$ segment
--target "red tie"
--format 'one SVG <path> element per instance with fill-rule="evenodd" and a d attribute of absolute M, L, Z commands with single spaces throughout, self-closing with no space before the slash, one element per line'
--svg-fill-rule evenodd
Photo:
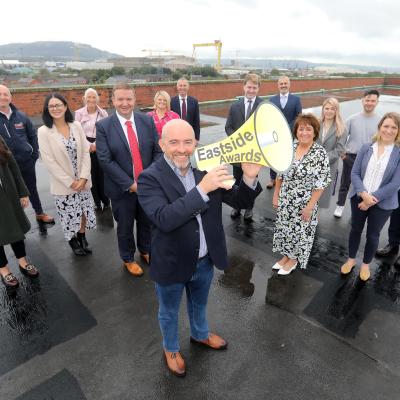
<path fill-rule="evenodd" d="M 128 135 L 129 145 L 131 152 L 133 162 L 134 170 L 134 175 L 136 181 L 139 175 L 143 170 L 143 166 L 136 135 L 132 126 L 132 122 L 130 121 L 126 121 L 125 123 L 127 127 L 127 131 Z"/>
<path fill-rule="evenodd" d="M 187 114 L 186 102 L 185 98 L 182 98 L 182 111 L 181 116 L 183 120 L 186 120 Z"/>

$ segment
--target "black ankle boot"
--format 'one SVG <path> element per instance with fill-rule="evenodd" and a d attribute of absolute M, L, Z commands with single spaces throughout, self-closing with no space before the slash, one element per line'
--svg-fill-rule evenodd
<path fill-rule="evenodd" d="M 73 237 L 69 242 L 69 244 L 71 247 L 75 255 L 80 256 L 85 256 L 86 254 L 85 250 L 82 247 L 80 243 L 76 237 Z"/>
<path fill-rule="evenodd" d="M 89 246 L 87 240 L 85 236 L 85 233 L 82 233 L 78 232 L 77 235 L 77 239 L 80 245 L 87 255 L 88 254 L 92 254 L 92 250 Z"/>

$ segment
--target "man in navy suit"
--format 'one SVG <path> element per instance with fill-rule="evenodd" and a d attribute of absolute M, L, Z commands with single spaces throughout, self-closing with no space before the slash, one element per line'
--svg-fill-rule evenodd
<path fill-rule="evenodd" d="M 198 102 L 196 98 L 187 95 L 189 88 L 189 83 L 186 78 L 182 77 L 177 82 L 177 87 L 178 95 L 171 98 L 171 110 L 177 113 L 182 119 L 187 121 L 192 127 L 194 131 L 196 140 L 199 141 L 200 139 L 200 115 Z"/>
<path fill-rule="evenodd" d="M 275 105 L 281 110 L 285 117 L 291 129 L 293 129 L 294 122 L 299 114 L 302 113 L 302 108 L 300 98 L 296 96 L 289 93 L 290 85 L 290 79 L 286 76 L 281 76 L 278 80 L 278 88 L 280 93 L 270 98 L 269 101 Z M 275 185 L 276 173 L 271 168 L 270 170 L 270 181 L 267 185 L 267 188 L 271 188 Z"/>
<path fill-rule="evenodd" d="M 261 98 L 257 96 L 260 87 L 261 79 L 257 74 L 249 74 L 245 76 L 243 89 L 244 91 L 244 97 L 231 105 L 225 127 L 226 134 L 229 136 L 242 126 L 247 119 L 251 116 L 262 100 Z M 233 165 L 233 174 L 237 185 L 242 180 L 242 169 L 240 164 Z M 245 211 L 244 216 L 244 220 L 251 221 L 253 216 L 253 211 L 252 211 L 254 204 L 250 204 L 248 208 Z M 241 213 L 241 209 L 233 209 L 230 217 L 235 218 L 239 217 Z"/>
<path fill-rule="evenodd" d="M 158 316 L 163 339 L 163 347 L 168 367 L 176 376 L 185 376 L 185 362 L 179 352 L 178 331 L 178 316 L 182 293 L 185 288 L 187 299 L 187 309 L 189 317 L 192 343 L 216 350 L 227 349 L 227 342 L 218 335 L 210 333 L 206 316 L 206 308 L 209 290 L 213 275 L 213 265 L 224 271 L 228 265 L 226 244 L 222 221 L 222 201 L 238 208 L 246 208 L 262 190 L 256 178 L 261 166 L 253 164 L 242 164 L 243 178 L 239 185 L 227 190 L 225 180 L 231 179 L 226 166 L 219 166 L 207 173 L 193 168 L 190 163 L 190 157 L 193 153 L 197 142 L 192 128 L 186 121 L 176 119 L 170 121 L 164 126 L 160 143 L 165 156 L 160 158 L 140 175 L 138 194 L 140 203 L 153 225 L 150 265 L 150 276 L 155 283 L 159 304 Z"/>
<path fill-rule="evenodd" d="M 136 218 L 137 246 L 141 255 L 147 263 L 149 262 L 150 244 L 150 223 L 138 202 L 137 193 L 137 176 L 162 154 L 158 144 L 158 135 L 152 118 L 144 114 L 133 111 L 136 99 L 134 89 L 124 83 L 114 87 L 112 99 L 116 112 L 108 117 L 96 122 L 96 137 L 97 155 L 104 171 L 104 177 L 105 193 L 111 200 L 114 218 L 117 222 L 117 233 L 119 252 L 125 266 L 132 275 L 139 276 L 143 274 L 143 269 L 133 260 L 136 248 L 133 232 L 134 224 Z"/>

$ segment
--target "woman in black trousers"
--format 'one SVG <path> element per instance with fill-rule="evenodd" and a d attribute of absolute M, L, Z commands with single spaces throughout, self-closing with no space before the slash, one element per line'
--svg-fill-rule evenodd
<path fill-rule="evenodd" d="M 398 191 L 400 187 L 400 115 L 396 113 L 386 113 L 378 124 L 378 133 L 372 138 L 372 143 L 363 145 L 357 155 L 351 174 L 351 182 L 353 186 L 351 196 L 351 207 L 352 213 L 351 222 L 352 226 L 349 238 L 349 258 L 341 267 L 342 274 L 349 274 L 356 264 L 356 257 L 365 223 L 367 223 L 366 243 L 362 263 L 360 269 L 360 279 L 364 281 L 368 280 L 370 276 L 369 265 L 378 248 L 380 232 L 394 209 L 398 208 Z"/>
<path fill-rule="evenodd" d="M 24 242 L 25 234 L 30 230 L 30 224 L 23 210 L 29 203 L 29 193 L 15 160 L 11 153 L 2 139 L 0 137 L 0 244 L 0 273 L 3 284 L 7 287 L 16 287 L 19 283 L 17 279 L 10 270 L 4 248 L 5 245 L 10 244 L 18 261 L 19 268 L 22 273 L 30 277 L 35 277 L 39 274 L 37 268 L 32 264 L 27 261 Z"/>

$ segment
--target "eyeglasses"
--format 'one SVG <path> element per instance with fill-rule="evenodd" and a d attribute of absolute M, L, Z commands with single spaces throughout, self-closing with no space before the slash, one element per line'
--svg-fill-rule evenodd
<path fill-rule="evenodd" d="M 48 108 L 48 110 L 61 110 L 64 106 L 64 104 L 63 103 L 59 103 L 54 105 L 49 105 Z"/>

